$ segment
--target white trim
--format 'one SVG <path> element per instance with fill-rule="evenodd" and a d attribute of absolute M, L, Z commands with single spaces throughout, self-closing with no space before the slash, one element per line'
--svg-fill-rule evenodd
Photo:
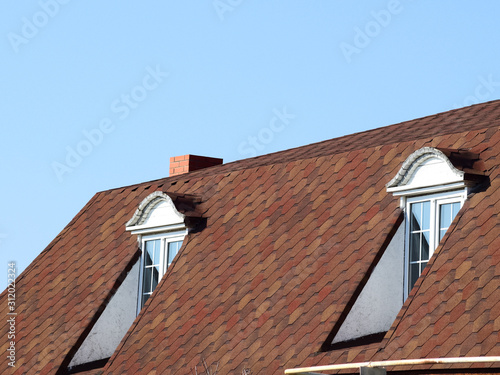
<path fill-rule="evenodd" d="M 318 366 L 303 368 L 286 369 L 284 374 L 309 374 L 315 371 L 332 371 L 346 369 L 351 369 L 364 367 L 368 367 L 372 368 L 377 367 L 402 366 L 419 365 L 442 364 L 474 363 L 481 363 L 500 362 L 500 356 L 484 356 L 482 357 L 471 357 L 437 358 L 423 358 L 417 359 L 395 360 L 365 362 Z"/>
<path fill-rule="evenodd" d="M 162 202 L 166 202 L 170 207 L 172 211 L 179 218 L 179 222 L 183 223 L 185 216 L 177 210 L 171 198 L 167 194 L 160 191 L 156 191 L 145 198 L 140 204 L 138 208 L 135 212 L 133 216 L 126 224 L 126 230 L 130 231 L 138 227 L 140 228 L 145 221 L 149 214 L 158 204 Z"/>
<path fill-rule="evenodd" d="M 461 181 L 460 182 L 456 182 L 448 184 L 443 184 L 418 188 L 414 189 L 409 189 L 405 186 L 395 187 L 387 190 L 388 192 L 392 192 L 394 196 L 411 196 L 431 194 L 463 188 L 467 187 L 466 186 L 465 182 Z"/>
<path fill-rule="evenodd" d="M 410 155 L 404 162 L 402 166 L 395 176 L 386 186 L 388 192 L 396 192 L 405 190 L 405 188 L 411 180 L 418 168 L 422 166 L 427 161 L 430 159 L 436 158 L 446 163 L 453 177 L 442 185 L 464 181 L 464 173 L 453 166 L 453 165 L 445 154 L 436 148 L 428 147 L 423 147 Z"/>
<path fill-rule="evenodd" d="M 134 229 L 129 229 L 131 232 L 131 234 L 146 235 L 148 234 L 161 233 L 176 231 L 181 230 L 185 228 L 185 226 L 182 222 L 182 224 L 176 224 L 159 226 L 155 227 L 141 226 L 134 227 Z"/>
<path fill-rule="evenodd" d="M 143 277 L 144 257 L 142 241 L 142 237 L 140 234 L 138 237 L 139 246 L 141 250 L 140 263 L 139 273 L 138 284 L 138 291 L 137 296 L 138 296 L 137 300 L 136 315 L 138 315 L 139 314 L 142 307 L 142 281 Z"/>

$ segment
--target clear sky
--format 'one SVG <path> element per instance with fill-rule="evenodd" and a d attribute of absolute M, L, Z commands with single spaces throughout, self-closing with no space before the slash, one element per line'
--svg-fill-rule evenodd
<path fill-rule="evenodd" d="M 96 192 L 168 176 L 169 157 L 189 153 L 222 158 L 227 162 L 286 149 L 420 117 L 476 103 L 500 98 L 500 2 L 492 0 L 474 1 L 455 0 L 285 1 L 270 0 L 142 1 L 116 1 L 25 0 L 4 2 L 0 18 L 0 103 L 1 125 L 0 169 L 0 286 L 7 285 L 7 261 L 16 261 L 19 273 L 41 252 Z"/>

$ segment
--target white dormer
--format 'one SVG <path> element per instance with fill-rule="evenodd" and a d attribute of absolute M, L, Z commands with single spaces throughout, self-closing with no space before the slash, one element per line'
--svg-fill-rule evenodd
<path fill-rule="evenodd" d="M 184 224 L 185 216 L 177 210 L 170 196 L 162 192 L 157 191 L 151 194 L 143 200 L 136 211 L 133 216 L 126 225 L 126 230 L 134 234 L 141 234 L 170 231 L 181 229 L 186 229 Z"/>
<path fill-rule="evenodd" d="M 355 302 L 333 338 L 332 344 L 341 347 L 342 343 L 362 338 L 367 339 L 388 330 L 394 321 L 405 300 L 462 206 L 467 196 L 467 189 L 480 180 L 481 172 L 471 169 L 479 156 L 465 151 L 445 150 L 456 164 L 442 151 L 435 148 L 424 147 L 411 154 L 402 164 L 401 168 L 394 177 L 386 186 L 388 192 L 401 198 L 401 207 L 404 211 L 404 221 L 398 226 L 397 230 Z"/>
<path fill-rule="evenodd" d="M 424 147 L 411 154 L 405 161 L 396 175 L 386 186 L 388 191 L 401 198 L 401 207 L 405 212 L 405 243 L 404 294 L 406 298 L 446 232 L 465 201 L 467 196 L 467 189 L 472 183 L 466 179 L 466 173 L 456 168 L 445 154 L 436 148 Z"/>
<path fill-rule="evenodd" d="M 185 223 L 186 215 L 178 211 L 171 197 L 165 193 L 157 191 L 151 194 L 144 199 L 126 225 L 126 229 L 138 237 L 139 245 L 142 251 L 140 260 L 135 263 L 86 338 L 72 359 L 69 366 L 74 369 L 91 364 L 104 363 L 114 352 L 146 301 L 150 296 L 179 251 L 187 231 Z M 193 211 L 188 211 L 191 216 Z M 185 207 L 190 209 L 189 204 Z"/>
<path fill-rule="evenodd" d="M 173 261 L 180 249 L 187 232 L 185 221 L 185 215 L 178 211 L 171 197 L 165 193 L 157 191 L 151 194 L 143 200 L 131 219 L 126 225 L 126 230 L 137 235 L 142 253 L 140 264 L 139 287 L 139 293 L 137 309 L 138 314 L 147 300 L 151 295 Z"/>
<path fill-rule="evenodd" d="M 393 179 L 386 185 L 387 191 L 392 193 L 396 196 L 411 196 L 428 194 L 465 188 L 467 185 L 465 178 L 465 173 L 455 168 L 446 155 L 441 151 L 435 148 L 425 147 L 413 153 L 406 159 L 401 168 Z"/>

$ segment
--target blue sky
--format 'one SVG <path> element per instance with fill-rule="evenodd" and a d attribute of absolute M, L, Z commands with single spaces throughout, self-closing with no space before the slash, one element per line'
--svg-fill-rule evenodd
<path fill-rule="evenodd" d="M 167 176 L 170 157 L 189 153 L 222 158 L 227 162 L 282 150 L 432 114 L 500 97 L 500 30 L 498 1 L 428 0 L 315 1 L 229 0 L 185 1 L 115 1 L 28 0 L 4 3 L 0 18 L 0 111 L 2 118 L 0 158 L 0 284 L 7 285 L 7 262 L 16 261 L 20 273 L 49 243 L 96 192 Z"/>

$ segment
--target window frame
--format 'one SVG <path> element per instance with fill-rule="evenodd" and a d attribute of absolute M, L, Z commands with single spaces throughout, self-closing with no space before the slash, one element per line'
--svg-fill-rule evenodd
<path fill-rule="evenodd" d="M 404 197 L 405 217 L 405 239 L 404 262 L 404 280 L 403 284 L 404 290 L 404 299 L 406 300 L 411 290 L 409 289 L 410 267 L 410 227 L 411 213 L 410 209 L 412 204 L 430 201 L 429 226 L 430 230 L 429 245 L 429 261 L 439 244 L 440 224 L 439 209 L 441 205 L 449 203 L 460 203 L 460 209 L 462 208 L 467 196 L 467 189 L 458 190 L 422 195 Z"/>
<path fill-rule="evenodd" d="M 141 254 L 139 274 L 137 308 L 137 315 L 142 310 L 144 295 L 148 293 L 143 292 L 143 283 L 145 264 L 145 255 L 146 243 L 147 241 L 160 240 L 160 256 L 159 263 L 160 267 L 158 279 L 158 285 L 169 268 L 168 259 L 168 244 L 173 242 L 184 241 L 184 240 L 188 232 L 186 228 L 182 230 L 177 230 L 172 232 L 168 232 L 139 235 L 138 241 L 140 244 Z M 174 258 L 175 258 L 182 248 L 182 243 L 181 246 Z M 155 287 L 149 296 L 154 293 Z"/>

